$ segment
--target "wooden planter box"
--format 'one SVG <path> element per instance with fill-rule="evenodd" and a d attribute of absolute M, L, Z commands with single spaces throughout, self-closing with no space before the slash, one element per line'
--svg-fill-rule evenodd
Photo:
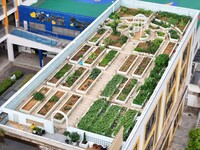
<path fill-rule="evenodd" d="M 50 115 L 53 111 L 65 97 L 67 95 L 64 91 L 58 90 L 57 91 L 56 90 L 52 96 L 56 95 L 57 94 L 61 96 L 58 101 L 54 102 L 50 102 L 50 98 L 51 99 L 50 97 L 46 102 L 46 103 L 43 104 L 41 108 L 40 106 L 40 108 L 35 115 L 42 118 L 45 118 Z M 47 113 L 42 114 L 42 111 L 44 111 Z"/>
<path fill-rule="evenodd" d="M 132 76 L 138 78 L 142 78 L 142 77 L 145 73 L 149 67 L 152 61 L 152 59 L 148 57 L 143 57 L 142 61 L 140 63 L 137 68 L 136 67 L 132 74 Z M 138 71 L 136 70 L 140 68 L 138 67 L 140 67 L 142 63 L 145 58 L 150 59 L 150 60 L 146 66 L 145 67 L 145 68 L 141 74 L 137 74 L 134 72 Z"/>
<path fill-rule="evenodd" d="M 82 94 L 86 94 L 93 86 L 100 77 L 102 75 L 102 71 L 97 77 L 95 80 L 89 79 L 90 74 L 88 75 L 86 79 L 82 81 L 80 85 L 76 90 L 76 92 Z M 82 86 L 87 85 L 87 83 L 89 83 L 92 82 L 89 86 L 88 85 L 86 89 L 81 89 Z"/>
<path fill-rule="evenodd" d="M 102 50 L 101 51 L 100 47 L 96 47 L 88 56 L 89 57 L 86 57 L 83 61 L 83 65 L 89 67 L 91 67 L 96 63 L 97 59 L 98 61 L 100 57 L 105 53 L 106 49 Z M 90 58 L 90 54 L 93 53 L 97 55 L 99 55 L 94 59 L 92 61 L 94 62 L 90 63 L 88 63 L 86 62 L 91 60 Z"/>
<path fill-rule="evenodd" d="M 67 117 L 71 116 L 70 115 L 81 101 L 83 98 L 83 96 L 77 94 L 73 94 L 67 99 L 66 99 L 65 103 L 62 105 L 60 106 L 58 110 L 61 111 L 66 114 Z M 61 124 L 65 121 L 65 117 L 63 116 L 64 117 L 60 119 L 56 119 L 56 115 L 59 115 L 57 114 L 56 114 L 53 119 L 54 119 L 55 122 Z M 69 106 L 69 101 L 72 101 L 72 103 L 74 102 L 73 106 Z M 69 110 L 65 110 L 65 107 L 69 107 L 70 108 Z M 74 98 L 74 100 L 72 99 Z"/>
<path fill-rule="evenodd" d="M 69 59 L 69 62 L 77 64 L 85 57 L 83 56 L 86 56 L 90 51 L 90 50 L 94 47 L 88 44 L 84 44 L 73 56 Z"/>
<path fill-rule="evenodd" d="M 68 75 L 67 78 L 64 78 L 66 79 L 62 82 L 61 87 L 62 89 L 67 90 L 72 90 L 75 85 L 77 85 L 77 83 L 84 77 L 82 76 L 86 76 L 85 75 L 88 71 L 88 69 L 83 67 L 80 67 L 78 68 Z M 76 70 L 80 69 L 81 68 L 85 69 L 85 71 L 83 71 L 83 72 L 79 78 L 71 85 L 73 86 L 69 86 L 69 87 L 64 85 L 66 82 L 66 80 L 68 77 L 74 74 Z"/>
<path fill-rule="evenodd" d="M 96 42 L 92 42 L 91 40 L 96 36 L 98 35 L 97 31 L 88 41 L 89 44 L 95 45 L 101 41 L 103 37 L 107 34 L 109 30 L 107 28 L 106 31 L 101 35 L 100 36 Z"/>
<path fill-rule="evenodd" d="M 164 54 L 168 54 L 169 56 L 170 57 L 174 51 L 176 47 L 177 43 L 172 42 L 168 42 L 168 43 L 164 49 L 162 53 Z"/>
<path fill-rule="evenodd" d="M 117 71 L 117 73 L 124 75 L 127 75 L 128 73 L 131 69 L 135 63 L 137 61 L 138 57 L 137 55 L 129 55 L 129 56 L 123 63 Z"/>
<path fill-rule="evenodd" d="M 96 66 L 97 68 L 105 71 L 106 69 L 107 71 L 107 69 L 117 57 L 119 54 L 119 52 L 117 52 L 114 58 L 104 67 L 99 65 L 99 64 Z M 107 50 L 106 52 L 107 54 L 105 56 L 109 53 L 110 50 Z M 103 59 L 101 59 L 100 63 L 104 58 L 104 56 Z"/>
<path fill-rule="evenodd" d="M 31 114 L 33 110 L 35 110 L 37 106 L 38 108 L 39 104 L 41 104 L 41 101 L 39 101 L 35 99 L 34 98 L 32 95 L 31 97 L 20 109 L 20 111 L 27 114 Z M 46 86 L 44 86 L 42 87 L 37 91 L 42 93 L 46 96 L 45 97 L 51 92 L 51 88 Z M 44 88 L 48 88 L 49 89 L 46 93 L 42 91 L 43 89 Z M 31 106 L 28 106 L 29 105 Z"/>
<path fill-rule="evenodd" d="M 70 64 L 71 66 L 71 67 L 60 79 L 56 79 L 58 80 L 54 83 L 50 81 L 54 79 L 52 78 L 56 78 L 54 76 L 55 76 L 57 72 L 59 72 L 62 68 L 63 67 L 67 64 L 68 64 L 70 63 L 67 63 L 65 64 L 60 68 L 59 67 L 59 71 L 58 69 L 55 74 L 52 74 L 54 75 L 47 81 L 47 85 L 54 87 L 58 86 L 58 85 L 65 77 L 66 76 L 70 73 L 68 72 L 71 72 L 73 69 L 73 65 Z"/>
<path fill-rule="evenodd" d="M 115 103 L 116 102 L 120 104 L 125 104 L 128 100 L 129 99 L 131 94 L 132 94 L 135 89 L 137 85 L 137 83 L 136 83 L 129 93 L 124 101 L 119 99 L 118 98 L 121 93 L 123 90 L 127 85 L 128 83 L 129 85 L 130 80 L 134 80 L 130 78 L 129 78 L 120 91 L 117 95 L 115 99 Z"/>

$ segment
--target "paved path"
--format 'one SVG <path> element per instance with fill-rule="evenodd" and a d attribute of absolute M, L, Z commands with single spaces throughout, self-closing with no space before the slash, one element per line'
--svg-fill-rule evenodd
<path fill-rule="evenodd" d="M 197 116 L 196 112 L 194 112 L 195 108 L 193 111 L 194 113 L 191 113 L 191 111 L 185 110 L 182 116 L 180 124 L 176 132 L 173 140 L 170 146 L 170 150 L 185 150 L 186 146 L 187 148 L 188 138 L 189 138 L 188 135 L 189 131 L 196 125 L 197 120 Z"/>

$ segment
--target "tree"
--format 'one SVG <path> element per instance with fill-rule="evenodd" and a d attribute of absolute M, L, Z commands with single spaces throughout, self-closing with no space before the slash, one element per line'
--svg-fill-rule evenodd
<path fill-rule="evenodd" d="M 114 20 L 111 24 L 110 22 L 110 27 L 111 27 L 113 31 L 113 35 L 118 35 L 120 33 L 117 31 L 117 27 L 120 22 L 120 20 Z"/>
<path fill-rule="evenodd" d="M 189 133 L 189 140 L 186 150 L 200 150 L 200 129 L 197 128 L 193 128 Z"/>
<path fill-rule="evenodd" d="M 5 132 L 1 127 L 0 129 L 0 141 L 3 141 L 4 140 Z"/>

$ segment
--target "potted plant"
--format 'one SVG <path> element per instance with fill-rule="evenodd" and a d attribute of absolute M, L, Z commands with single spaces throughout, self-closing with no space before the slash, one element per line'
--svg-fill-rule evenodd
<path fill-rule="evenodd" d="M 79 141 L 80 137 L 80 136 L 77 132 L 73 132 L 69 135 L 70 139 L 71 137 L 72 145 L 76 146 L 78 141 Z"/>
<path fill-rule="evenodd" d="M 89 143 L 88 142 L 86 139 L 86 135 L 84 131 L 83 138 L 83 139 L 79 144 L 79 146 L 85 149 L 88 148 Z"/>
<path fill-rule="evenodd" d="M 70 132 L 68 131 L 66 131 L 62 134 L 66 136 L 66 138 L 65 142 L 68 144 L 70 144 L 70 140 L 71 140 L 69 136 L 70 136 Z"/>

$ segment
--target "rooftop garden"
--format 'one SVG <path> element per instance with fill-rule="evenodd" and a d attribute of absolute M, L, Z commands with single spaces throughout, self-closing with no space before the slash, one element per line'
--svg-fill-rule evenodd
<path fill-rule="evenodd" d="M 125 130 L 124 131 L 124 140 L 126 140 L 135 123 L 135 119 L 137 115 L 138 114 L 136 110 L 130 110 L 132 109 L 127 110 L 127 109 L 122 107 L 118 105 L 112 105 L 109 103 L 104 99 L 99 99 L 95 101 L 88 111 L 82 118 L 79 122 L 77 126 L 78 128 L 92 132 L 111 137 L 115 136 L 119 130 L 121 126 L 124 126 Z"/>

